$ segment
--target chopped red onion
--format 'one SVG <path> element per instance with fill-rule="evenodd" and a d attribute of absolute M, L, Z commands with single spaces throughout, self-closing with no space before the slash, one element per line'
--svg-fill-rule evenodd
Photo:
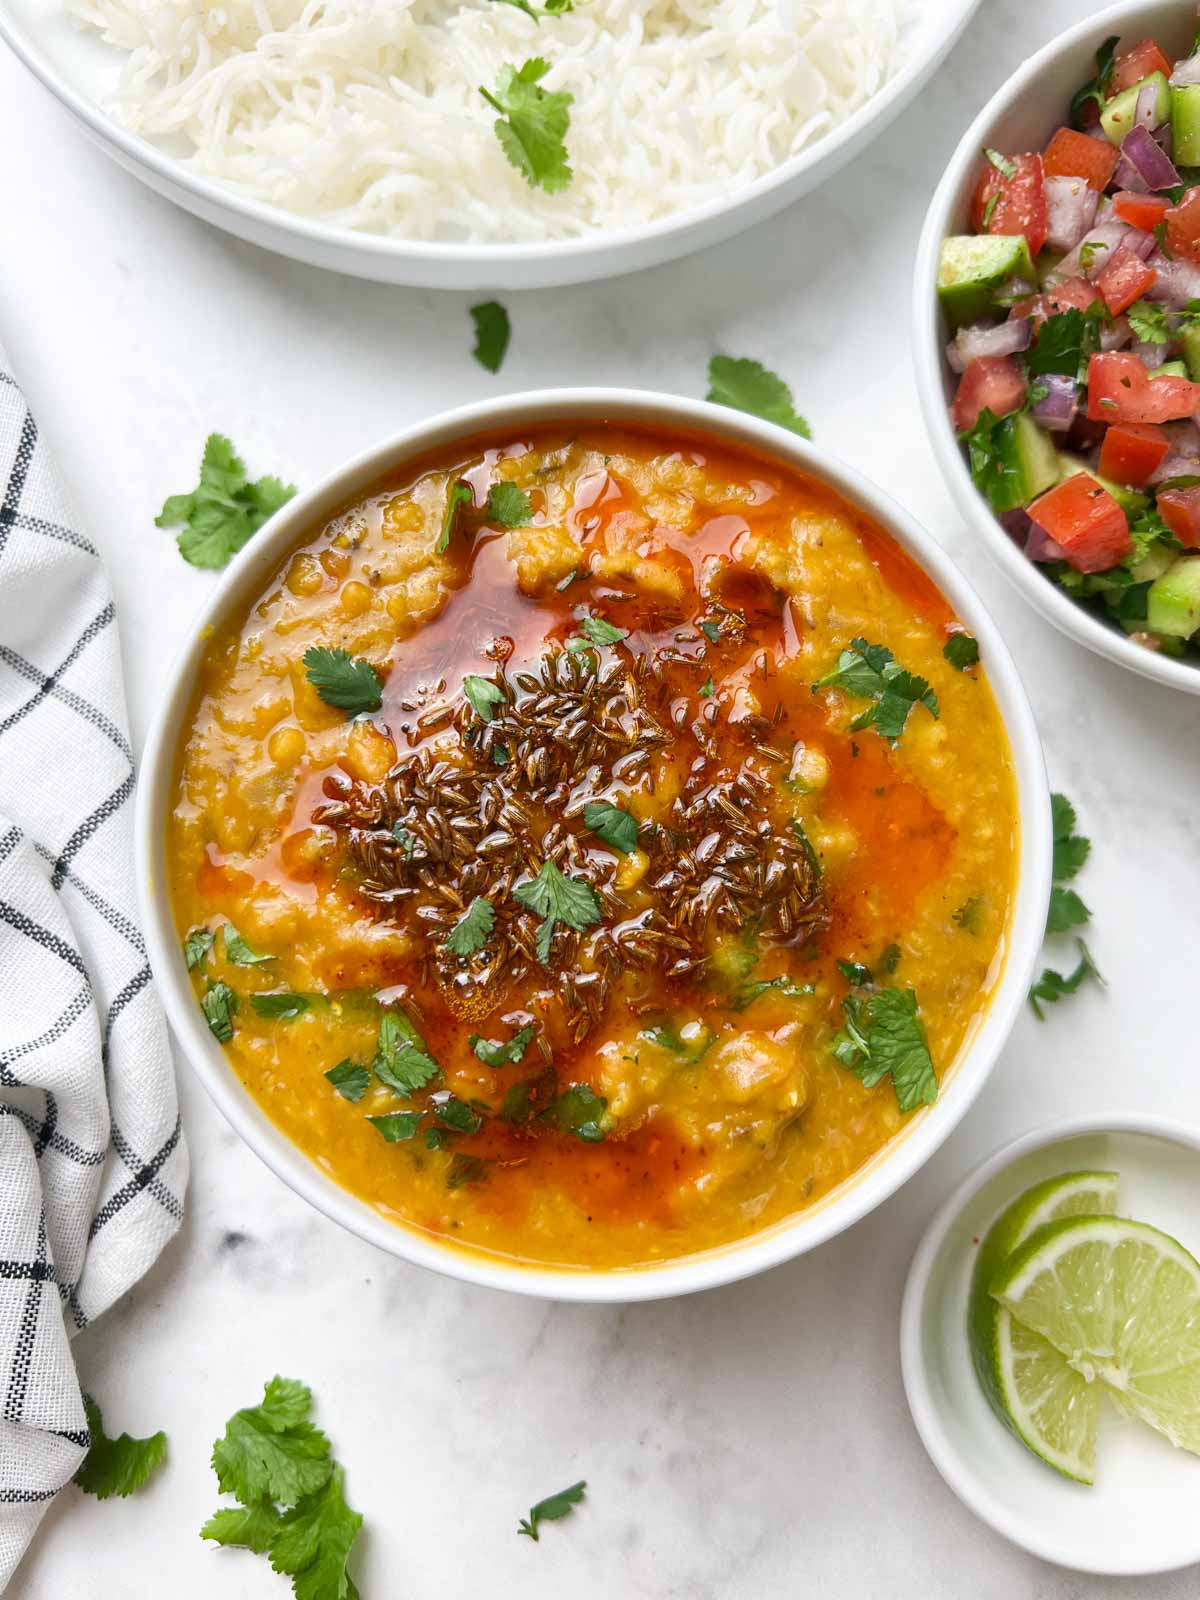
<path fill-rule="evenodd" d="M 1071 427 L 1077 407 L 1077 388 L 1074 378 L 1059 374 L 1045 374 L 1034 379 L 1035 383 L 1043 385 L 1047 391 L 1046 395 L 1032 406 L 1032 417 L 1040 425 L 1052 431 L 1064 432 Z"/>
<path fill-rule="evenodd" d="M 1128 346 L 1132 339 L 1132 330 L 1126 315 L 1121 314 L 1109 325 L 1101 324 L 1099 341 L 1101 351 L 1106 353 L 1122 349 Z"/>
<path fill-rule="evenodd" d="M 1170 479 L 1182 476 L 1194 477 L 1200 475 L 1200 462 L 1196 457 L 1171 452 L 1149 477 L 1149 483 L 1157 485 Z"/>
<path fill-rule="evenodd" d="M 1149 186 L 1142 177 L 1138 169 L 1130 159 L 1122 155 L 1119 160 L 1114 172 L 1112 181 L 1117 184 L 1119 189 L 1138 194 L 1150 193 Z"/>
<path fill-rule="evenodd" d="M 1133 127 L 1141 127 L 1148 133 L 1155 125 L 1158 97 L 1158 86 L 1152 82 L 1148 82 L 1140 89 L 1136 102 Z"/>
<path fill-rule="evenodd" d="M 1047 242 L 1051 249 L 1064 252 L 1074 248 L 1094 224 L 1100 196 L 1083 178 L 1063 176 L 1046 178 L 1044 185 L 1047 208 Z"/>
<path fill-rule="evenodd" d="M 946 356 L 948 363 L 955 372 L 962 373 L 971 362 L 981 357 L 997 357 L 1008 356 L 1028 349 L 1032 340 L 1032 317 L 1011 319 L 998 325 L 976 324 L 961 329 L 947 347 Z"/>
<path fill-rule="evenodd" d="M 1200 298 L 1200 266 L 1180 259 L 1172 259 L 1158 251 L 1148 259 L 1148 264 L 1155 268 L 1157 275 L 1155 283 L 1145 292 L 1145 298 L 1162 303 L 1178 310 L 1184 310 L 1191 300 Z"/>
<path fill-rule="evenodd" d="M 1121 145 L 1122 160 L 1132 164 L 1150 191 L 1157 191 L 1171 188 L 1180 182 L 1180 176 L 1170 159 L 1154 138 L 1149 128 L 1137 122 L 1126 135 Z"/>
<path fill-rule="evenodd" d="M 1045 563 L 1066 560 L 1065 552 L 1036 521 L 1031 520 L 1030 527 L 1024 551 L 1027 558 L 1034 562 Z"/>
<path fill-rule="evenodd" d="M 1148 239 L 1151 252 L 1155 247 L 1153 237 L 1118 220 L 1098 222 L 1046 277 L 1047 287 L 1053 287 L 1081 274 L 1089 278 L 1098 276 L 1120 243 L 1128 238 L 1141 255 L 1141 241 Z M 1092 255 L 1090 265 L 1085 272 L 1081 260 L 1082 251 L 1089 245 L 1097 246 Z"/>
<path fill-rule="evenodd" d="M 997 519 L 1008 535 L 1023 548 L 1028 538 L 1031 525 L 1031 520 L 1026 511 L 1020 508 L 1015 508 L 997 515 Z"/>
<path fill-rule="evenodd" d="M 1188 458 L 1194 464 L 1200 460 L 1200 420 L 1194 417 L 1170 422 L 1161 425 L 1169 441 L 1172 454 Z"/>
<path fill-rule="evenodd" d="M 1183 87 L 1200 85 L 1200 54 L 1196 54 L 1182 61 L 1176 63 L 1171 75 L 1170 82 L 1173 87 Z"/>
<path fill-rule="evenodd" d="M 1137 356 L 1148 370 L 1155 370 L 1162 366 L 1169 358 L 1168 351 L 1168 345 L 1137 341 L 1132 344 L 1130 352 Z"/>

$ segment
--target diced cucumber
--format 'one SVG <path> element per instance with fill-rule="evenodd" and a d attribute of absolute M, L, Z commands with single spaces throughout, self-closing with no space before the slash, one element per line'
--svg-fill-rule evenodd
<path fill-rule="evenodd" d="M 1059 455 L 1051 436 L 1036 423 L 1029 414 L 1022 412 L 1016 416 L 1014 424 L 1014 451 L 1016 463 L 1021 477 L 1022 498 L 1020 504 L 1025 505 L 1059 481 Z"/>
<path fill-rule="evenodd" d="M 1200 85 L 1172 86 L 1170 92 L 1170 108 L 1173 158 L 1176 166 L 1188 166 L 1200 164 Z"/>
<path fill-rule="evenodd" d="M 1180 377 L 1187 378 L 1188 370 L 1183 360 L 1172 360 L 1164 363 L 1159 367 L 1150 372 L 1150 378 L 1167 377 Z"/>
<path fill-rule="evenodd" d="M 1186 639 L 1200 629 L 1200 556 L 1178 556 L 1166 571 L 1152 583 L 1147 596 L 1147 631 L 1171 638 Z"/>
<path fill-rule="evenodd" d="M 983 235 L 947 237 L 942 243 L 937 282 L 939 298 L 952 325 L 956 327 L 997 310 L 1000 293 L 1008 288 L 1014 279 L 1034 290 L 1038 282 L 1025 238 L 1021 236 Z"/>
<path fill-rule="evenodd" d="M 1058 481 L 1062 481 L 1071 476 L 1081 472 L 1086 473 L 1110 493 L 1129 517 L 1134 517 L 1149 505 L 1149 497 L 1135 489 L 1122 485 L 1103 477 L 1077 457 L 1063 452 L 1059 457 L 1060 471 Z"/>
<path fill-rule="evenodd" d="M 1102 109 L 1100 119 L 1102 128 L 1112 144 L 1119 147 L 1134 122 L 1137 103 L 1140 93 L 1147 85 L 1153 85 L 1157 93 L 1152 123 L 1155 127 L 1167 121 L 1172 115 L 1172 95 L 1166 76 L 1160 72 L 1155 72 L 1108 101 Z"/>
<path fill-rule="evenodd" d="M 1189 377 L 1194 381 L 1200 381 L 1200 325 L 1191 324 L 1182 329 L 1180 336 L 1183 347 L 1183 352 Z"/>
<path fill-rule="evenodd" d="M 1043 248 L 1038 257 L 1036 263 L 1039 285 L 1044 287 L 1048 279 L 1065 258 L 1065 253 Z"/>

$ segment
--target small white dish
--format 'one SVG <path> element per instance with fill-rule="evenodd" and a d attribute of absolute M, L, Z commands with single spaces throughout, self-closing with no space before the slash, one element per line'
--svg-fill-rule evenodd
<path fill-rule="evenodd" d="M 105 95 L 113 88 L 123 57 L 71 23 L 60 0 L 0 0 L 0 36 L 105 152 L 150 187 L 206 221 L 248 241 L 309 264 L 378 281 L 441 289 L 474 290 L 530 289 L 602 279 L 660 264 L 730 237 L 772 215 L 825 180 L 873 141 L 916 96 L 948 53 L 978 7 L 980 0 L 923 0 L 912 25 L 908 56 L 898 72 L 877 94 L 825 138 L 725 197 L 645 225 L 594 233 L 575 239 L 523 244 L 433 243 L 371 235 L 297 216 L 246 197 L 191 170 L 169 150 L 126 131 L 104 108 Z"/>
<path fill-rule="evenodd" d="M 991 1411 L 970 1362 L 966 1326 L 968 1287 L 979 1243 L 998 1214 L 1030 1185 L 1052 1175 L 1090 1168 L 1120 1173 L 1119 1212 L 1161 1227 L 1194 1252 L 1200 1250 L 1200 1130 L 1146 1115 L 1072 1119 L 1037 1130 L 1001 1149 L 970 1175 L 935 1216 L 920 1244 L 908 1276 L 901 1316 L 901 1362 L 906 1395 L 920 1437 L 944 1481 L 975 1514 L 1017 1545 L 1050 1562 L 1097 1575 L 1141 1575 L 1169 1571 L 1200 1561 L 1200 1460 L 1108 1407 L 1100 1425 L 1095 1486 L 1088 1488 L 1059 1475 L 1028 1451 Z"/>
<path fill-rule="evenodd" d="M 1189 53 L 1195 32 L 1195 11 L 1177 0 L 1126 0 L 1087 18 L 1034 54 L 985 106 L 958 144 L 931 202 L 917 252 L 914 284 L 913 345 L 917 389 L 926 426 L 940 469 L 965 520 L 1008 579 L 1045 618 L 1085 647 L 1150 679 L 1200 695 L 1200 664 L 1165 657 L 1131 641 L 1119 628 L 1076 602 L 1016 547 L 973 484 L 964 453 L 948 417 L 955 382 L 943 355 L 949 335 L 934 288 L 941 242 L 946 236 L 969 231 L 968 210 L 983 147 L 1015 152 L 1042 149 L 1053 130 L 1064 122 L 1072 93 L 1095 74 L 1095 50 L 1114 33 L 1130 44 L 1151 35 L 1176 56 Z"/>

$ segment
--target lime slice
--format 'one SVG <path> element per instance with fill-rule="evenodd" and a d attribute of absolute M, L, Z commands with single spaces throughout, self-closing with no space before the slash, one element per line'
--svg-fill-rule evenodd
<path fill-rule="evenodd" d="M 1116 1210 L 1118 1177 L 1114 1172 L 1067 1173 L 1044 1181 L 1025 1191 L 995 1222 L 982 1243 L 974 1270 L 968 1304 L 968 1334 L 973 1363 L 983 1390 L 996 1413 L 1026 1446 L 1061 1473 L 1086 1483 L 1092 1483 L 1098 1394 L 1046 1339 L 1022 1326 L 988 1293 L 993 1279 L 1017 1247 L 1039 1228 L 1063 1218 L 1091 1214 L 1110 1214 Z"/>
<path fill-rule="evenodd" d="M 1106 1387 L 1124 1411 L 1145 1421 L 1180 1447 L 1200 1455 L 1200 1265 L 1176 1240 L 1147 1224 L 1097 1215 L 1052 1222 L 1033 1233 L 999 1271 L 991 1286 L 992 1292 L 1022 1325 L 1047 1340 L 1096 1391 Z"/>

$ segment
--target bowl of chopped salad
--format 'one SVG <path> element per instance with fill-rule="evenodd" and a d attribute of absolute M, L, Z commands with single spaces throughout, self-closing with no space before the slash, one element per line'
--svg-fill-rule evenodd
<path fill-rule="evenodd" d="M 1095 651 L 1157 681 L 1200 694 L 1200 22 L 1195 5 L 1142 1 L 1114 6 L 1059 37 L 1029 60 L 982 111 L 956 150 L 932 203 L 918 252 L 914 320 L 918 390 L 935 453 L 961 509 L 1009 578 L 1057 627 Z"/>

